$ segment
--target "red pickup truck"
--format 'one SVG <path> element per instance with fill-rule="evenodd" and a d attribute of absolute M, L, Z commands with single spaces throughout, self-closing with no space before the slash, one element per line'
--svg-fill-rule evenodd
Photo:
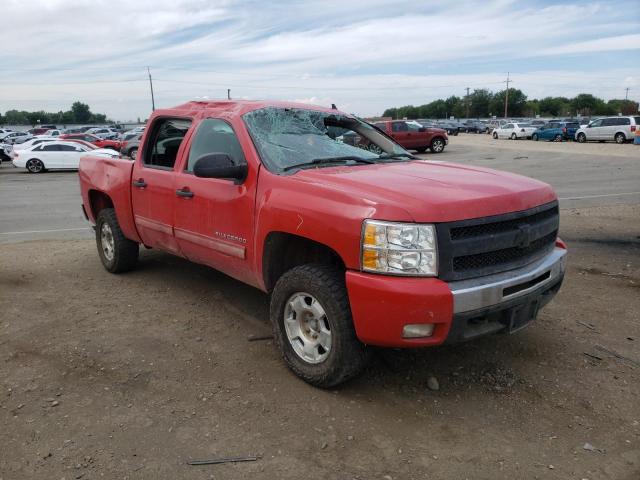
<path fill-rule="evenodd" d="M 377 122 L 374 125 L 391 137 L 404 148 L 422 153 L 429 149 L 433 153 L 442 153 L 448 143 L 448 136 L 446 130 L 432 127 L 425 127 L 414 121 L 397 120 Z"/>
<path fill-rule="evenodd" d="M 490 333 L 516 331 L 528 324 L 560 288 L 565 268 L 566 245 L 558 239 L 559 215 L 557 197 L 549 185 L 510 173 L 416 158 L 379 130 L 353 116 L 336 110 L 286 102 L 212 101 L 190 103 L 152 113 L 135 161 L 83 156 L 79 170 L 83 211 L 95 227 L 98 252 L 105 269 L 116 274 L 135 267 L 140 245 L 165 251 L 212 267 L 270 294 L 270 313 L 275 339 L 288 366 L 305 381 L 321 387 L 332 387 L 358 374 L 371 356 L 371 346 L 422 347 L 467 340 Z M 351 134 L 360 140 L 354 145 L 342 141 Z"/>

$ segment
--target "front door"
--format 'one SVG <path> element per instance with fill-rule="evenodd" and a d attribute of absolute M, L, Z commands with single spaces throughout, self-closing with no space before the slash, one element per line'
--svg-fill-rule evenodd
<path fill-rule="evenodd" d="M 183 140 L 187 133 L 191 124 L 191 120 L 182 118 L 160 118 L 154 121 L 143 155 L 139 156 L 135 163 L 132 178 L 132 202 L 135 221 L 137 229 L 145 245 L 178 254 L 180 251 L 173 232 L 174 200 L 176 193 L 174 168 L 179 154 L 183 151 Z"/>
<path fill-rule="evenodd" d="M 196 177 L 193 173 L 193 168 L 198 158 L 205 154 L 220 153 L 229 155 L 235 164 L 247 164 L 246 157 L 231 124 L 224 120 L 209 118 L 201 121 L 191 138 L 189 147 L 182 166 L 176 174 L 176 192 L 174 196 L 175 214 L 174 230 L 178 244 L 184 256 L 193 261 L 208 265 L 237 279 L 253 283 L 253 276 L 250 264 L 253 258 L 253 215 L 257 177 L 257 173 L 250 168 L 246 179 L 241 183 L 226 179 Z"/>

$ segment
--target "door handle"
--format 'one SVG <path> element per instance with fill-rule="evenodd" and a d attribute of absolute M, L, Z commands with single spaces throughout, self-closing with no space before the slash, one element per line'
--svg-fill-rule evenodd
<path fill-rule="evenodd" d="M 182 197 L 190 198 L 194 196 L 194 193 L 187 188 L 188 187 L 184 187 L 181 189 L 176 190 L 176 195 Z"/>
<path fill-rule="evenodd" d="M 147 186 L 146 182 L 141 178 L 137 180 L 134 180 L 133 182 L 133 186 L 141 188 L 143 188 Z"/>

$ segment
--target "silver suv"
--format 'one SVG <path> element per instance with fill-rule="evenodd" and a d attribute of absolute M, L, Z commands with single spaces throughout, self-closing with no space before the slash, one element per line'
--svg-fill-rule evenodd
<path fill-rule="evenodd" d="M 575 138 L 578 142 L 583 143 L 587 141 L 614 141 L 619 144 L 632 140 L 637 130 L 640 129 L 640 116 L 616 116 L 614 117 L 606 117 L 597 119 L 592 121 L 587 125 L 577 130 L 575 134 Z"/>

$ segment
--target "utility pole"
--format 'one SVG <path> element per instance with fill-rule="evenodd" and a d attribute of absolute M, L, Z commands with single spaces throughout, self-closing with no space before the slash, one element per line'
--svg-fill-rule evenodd
<path fill-rule="evenodd" d="M 506 83 L 505 105 L 504 110 L 504 116 L 505 120 L 507 118 L 508 110 L 508 106 L 509 86 L 510 81 L 509 76 L 509 71 L 508 73 Z"/>
<path fill-rule="evenodd" d="M 628 99 L 628 95 L 630 88 L 631 87 L 626 87 L 625 101 L 629 100 Z"/>
<path fill-rule="evenodd" d="M 149 66 L 147 68 L 148 72 L 150 87 L 151 96 L 152 104 L 152 111 L 155 111 L 155 105 L 153 88 L 152 79 Z"/>
<path fill-rule="evenodd" d="M 227 97 L 229 101 L 231 98 L 230 94 L 230 90 L 228 87 L 227 92 Z"/>
<path fill-rule="evenodd" d="M 466 117 L 468 120 L 469 116 L 469 95 L 470 87 L 466 87 L 466 93 L 467 91 L 466 100 Z"/>

